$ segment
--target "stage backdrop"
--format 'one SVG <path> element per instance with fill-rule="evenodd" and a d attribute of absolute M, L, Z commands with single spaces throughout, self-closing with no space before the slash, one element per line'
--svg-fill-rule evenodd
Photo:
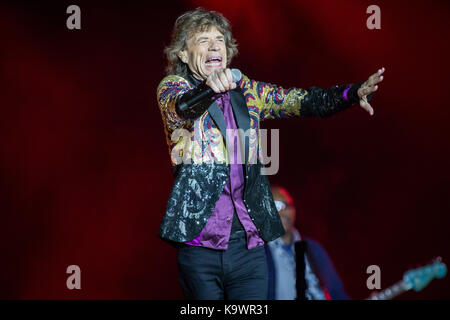
<path fill-rule="evenodd" d="M 328 119 L 294 119 L 264 122 L 264 128 L 280 130 L 280 167 L 278 173 L 270 178 L 271 182 L 285 186 L 293 195 L 298 213 L 297 226 L 302 234 L 318 240 L 328 250 L 351 298 L 362 299 L 371 294 L 366 285 L 368 265 L 378 265 L 381 269 L 381 282 L 383 289 L 399 280 L 406 270 L 428 263 L 432 257 L 440 256 L 449 264 L 450 163 L 449 100 L 449 48 L 448 41 L 450 5 L 448 1 L 273 1 L 147 1 L 137 2 L 49 1 L 36 4 L 13 2 L 0 4 L 0 299 L 182 299 L 182 293 L 177 281 L 176 251 L 156 236 L 173 180 L 160 114 L 156 101 L 156 87 L 165 74 L 164 47 L 169 43 L 171 30 L 177 15 L 200 6 L 222 12 L 231 21 L 240 52 L 232 65 L 253 79 L 290 87 L 325 87 L 364 80 L 381 67 L 386 67 L 385 79 L 372 101 L 375 112 L 373 118 L 357 107 Z M 421 292 L 403 294 L 402 299 L 450 299 L 450 282 L 448 278 L 434 281 Z M 81 30 L 70 30 L 66 27 L 67 7 L 75 3 L 81 8 Z M 368 30 L 366 8 L 375 3 L 381 8 L 381 30 Z M 81 290 L 70 290 L 66 287 L 67 269 L 71 264 L 81 267 Z"/>

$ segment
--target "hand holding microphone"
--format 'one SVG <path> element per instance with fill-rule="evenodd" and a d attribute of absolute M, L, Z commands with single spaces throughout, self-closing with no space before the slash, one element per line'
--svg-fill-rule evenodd
<path fill-rule="evenodd" d="M 236 88 L 237 86 L 236 82 L 239 82 L 242 76 L 241 72 L 237 69 L 227 69 L 229 68 L 221 70 L 216 70 L 209 75 L 205 82 L 200 85 L 196 88 L 182 95 L 179 99 L 176 105 L 176 113 L 185 119 L 194 119 L 203 113 L 211 103 L 210 98 L 217 93 L 222 93 Z"/>
<path fill-rule="evenodd" d="M 206 85 L 210 87 L 215 93 L 222 93 L 231 90 L 235 89 L 237 86 L 235 82 L 239 81 L 241 77 L 240 71 L 236 69 L 232 70 L 228 68 L 225 69 L 213 71 L 208 77 L 206 81 Z"/>

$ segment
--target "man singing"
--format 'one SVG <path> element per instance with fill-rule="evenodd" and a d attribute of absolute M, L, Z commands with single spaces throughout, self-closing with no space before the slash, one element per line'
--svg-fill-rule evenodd
<path fill-rule="evenodd" d="M 368 101 L 382 79 L 383 68 L 363 82 L 323 89 L 313 87 L 309 89 L 292 88 L 284 89 L 278 86 L 250 79 L 245 75 L 233 74 L 229 67 L 232 59 L 237 53 L 237 44 L 231 33 L 231 28 L 227 19 L 217 12 L 199 9 L 183 14 L 176 20 L 170 45 L 166 49 L 168 61 L 168 74 L 160 83 L 157 90 L 157 98 L 162 117 L 175 178 L 158 235 L 178 248 L 179 279 L 186 299 L 221 299 L 238 300 L 245 299 L 260 300 L 267 299 L 268 289 L 268 273 L 264 244 L 281 236 L 284 231 L 261 160 L 260 120 L 310 116 L 327 117 L 358 104 L 372 115 L 373 110 Z"/>

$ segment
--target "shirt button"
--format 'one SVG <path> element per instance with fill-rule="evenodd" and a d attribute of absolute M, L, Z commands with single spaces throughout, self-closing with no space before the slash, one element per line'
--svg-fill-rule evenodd
<path fill-rule="evenodd" d="M 230 222 L 228 221 L 232 220 L 228 217 L 227 219 L 226 217 L 226 221 Z"/>

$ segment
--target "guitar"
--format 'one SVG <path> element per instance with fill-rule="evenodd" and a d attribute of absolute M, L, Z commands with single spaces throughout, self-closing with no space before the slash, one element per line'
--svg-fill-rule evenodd
<path fill-rule="evenodd" d="M 420 268 L 415 269 L 407 271 L 403 276 L 402 280 L 387 288 L 379 292 L 373 294 L 365 300 L 389 300 L 407 291 L 411 290 L 420 291 L 426 287 L 434 278 L 442 278 L 446 275 L 447 271 L 447 267 L 441 260 L 441 258 L 436 258 L 432 263 Z"/>

